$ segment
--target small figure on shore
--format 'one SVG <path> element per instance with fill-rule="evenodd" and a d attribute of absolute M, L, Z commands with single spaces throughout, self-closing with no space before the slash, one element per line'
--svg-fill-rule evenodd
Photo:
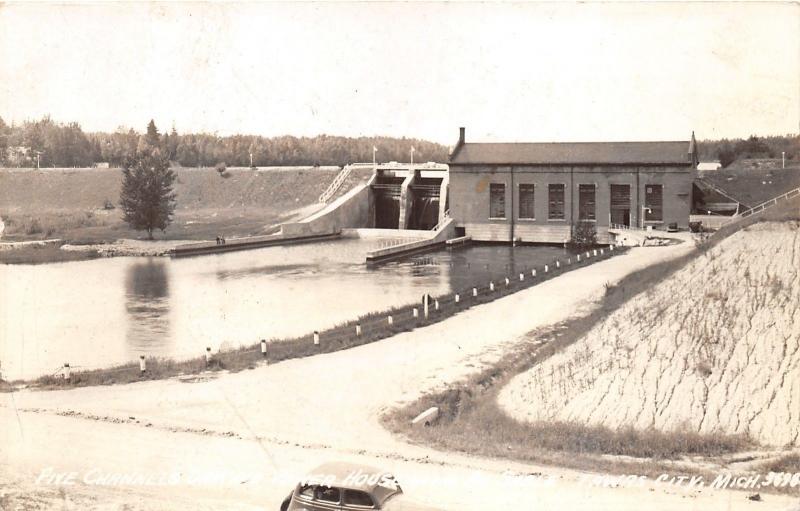
<path fill-rule="evenodd" d="M 226 241 L 223 235 L 220 239 L 221 239 L 221 244 L 224 245 L 226 244 Z"/>
<path fill-rule="evenodd" d="M 221 239 L 218 235 L 216 238 L 216 244 L 219 245 L 221 244 Z"/>

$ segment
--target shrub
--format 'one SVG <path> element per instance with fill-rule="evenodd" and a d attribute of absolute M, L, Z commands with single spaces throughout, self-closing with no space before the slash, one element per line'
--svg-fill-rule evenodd
<path fill-rule="evenodd" d="M 571 238 L 568 244 L 570 248 L 581 249 L 597 245 L 597 234 L 594 222 L 584 221 L 579 221 L 573 225 Z"/>
<path fill-rule="evenodd" d="M 39 234 L 43 232 L 41 225 L 37 219 L 33 219 L 30 223 L 26 228 L 26 234 L 31 235 L 35 234 Z"/>
<path fill-rule="evenodd" d="M 105 199 L 103 207 L 104 210 L 111 210 L 115 209 L 116 206 L 113 203 L 113 202 L 108 199 Z"/>
<path fill-rule="evenodd" d="M 215 168 L 217 172 L 221 175 L 222 175 L 226 172 L 227 168 L 226 163 L 224 162 L 220 162 L 216 164 Z"/>

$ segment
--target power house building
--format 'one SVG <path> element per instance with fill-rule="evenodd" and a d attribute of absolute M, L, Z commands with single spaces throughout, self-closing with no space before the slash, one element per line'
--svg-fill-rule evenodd
<path fill-rule="evenodd" d="M 570 239 L 573 227 L 580 221 L 594 222 L 599 243 L 611 243 L 608 228 L 613 225 L 665 229 L 673 223 L 680 229 L 687 229 L 691 207 L 692 184 L 698 160 L 694 133 L 688 141 L 652 142 L 531 143 L 466 143 L 465 129 L 461 127 L 459 139 L 449 158 L 449 205 L 457 230 L 477 241 L 563 243 Z"/>

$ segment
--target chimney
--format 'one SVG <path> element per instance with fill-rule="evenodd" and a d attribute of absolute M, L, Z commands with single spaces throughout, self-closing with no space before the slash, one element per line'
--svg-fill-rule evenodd
<path fill-rule="evenodd" d="M 454 148 L 450 152 L 448 159 L 451 163 L 465 143 L 465 128 L 460 126 L 459 131 L 459 139 L 457 143 Z"/>

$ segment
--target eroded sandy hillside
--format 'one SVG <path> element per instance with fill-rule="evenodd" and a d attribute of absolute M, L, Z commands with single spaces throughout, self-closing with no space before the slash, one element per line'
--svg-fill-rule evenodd
<path fill-rule="evenodd" d="M 699 432 L 746 433 L 760 443 L 771 445 L 800 445 L 800 242 L 800 223 L 794 222 L 757 224 L 733 235 L 649 291 L 636 296 L 566 350 L 513 379 L 498 397 L 501 408 L 514 417 L 524 421 L 558 420 L 616 427 L 623 425 L 668 430 L 687 428 Z"/>

